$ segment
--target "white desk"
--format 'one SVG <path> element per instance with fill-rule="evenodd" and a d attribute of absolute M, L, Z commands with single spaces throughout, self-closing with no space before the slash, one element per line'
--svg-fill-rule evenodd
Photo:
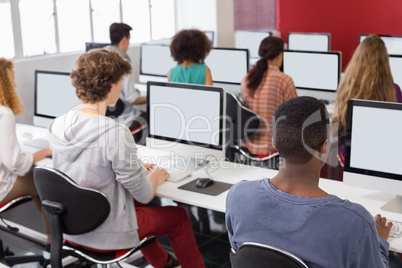
<path fill-rule="evenodd" d="M 381 192 L 348 186 L 341 182 L 325 179 L 320 179 L 320 187 L 327 192 L 338 196 L 343 199 L 348 199 L 353 202 L 363 205 L 373 216 L 379 214 L 393 220 L 402 222 L 402 214 L 394 213 L 382 210 L 380 207 L 393 198 L 394 194 L 383 193 Z M 212 196 L 178 189 L 178 187 L 198 177 L 206 177 L 205 169 L 202 168 L 192 173 L 192 176 L 178 183 L 170 182 L 165 182 L 158 187 L 157 195 L 161 197 L 166 197 L 181 202 L 222 212 L 225 212 L 227 190 L 216 196 Z M 208 170 L 214 180 L 233 184 L 242 180 L 257 180 L 265 178 L 270 178 L 276 175 L 277 171 L 273 170 L 253 167 L 234 163 L 224 162 L 214 171 Z M 163 152 L 151 149 L 143 146 L 139 146 L 138 153 L 145 163 L 153 163 L 158 164 L 158 160 L 165 156 L 169 156 L 169 152 Z M 46 130 L 41 128 L 19 124 L 17 124 L 17 135 L 21 142 L 27 136 L 23 134 L 30 130 L 34 138 L 46 136 Z M 390 249 L 394 251 L 402 252 L 402 237 L 397 239 L 389 237 Z M 25 148 L 30 146 L 22 146 Z M 45 165 L 49 165 L 48 161 Z"/>

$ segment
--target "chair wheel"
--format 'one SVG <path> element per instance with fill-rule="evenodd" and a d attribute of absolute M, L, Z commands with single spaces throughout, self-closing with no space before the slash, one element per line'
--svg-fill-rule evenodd
<path fill-rule="evenodd" d="M 14 252 L 12 252 L 7 246 L 6 249 L 4 251 L 4 255 L 7 256 L 14 256 L 15 255 Z"/>

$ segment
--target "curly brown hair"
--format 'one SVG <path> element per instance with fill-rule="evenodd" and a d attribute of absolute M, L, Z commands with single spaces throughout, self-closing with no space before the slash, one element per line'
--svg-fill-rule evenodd
<path fill-rule="evenodd" d="M 12 110 L 14 114 L 20 114 L 24 111 L 22 103 L 15 89 L 14 77 L 12 77 L 13 67 L 14 66 L 13 61 L 4 58 L 0 58 L 0 105 L 6 106 Z"/>
<path fill-rule="evenodd" d="M 106 99 L 113 85 L 118 83 L 124 75 L 130 74 L 132 70 L 130 62 L 122 58 L 118 52 L 114 51 L 110 51 L 103 49 L 94 49 L 80 56 L 76 63 L 76 69 L 71 72 L 72 85 L 76 88 L 76 93 L 79 99 L 80 99 L 85 103 L 96 103 Z"/>
<path fill-rule="evenodd" d="M 190 60 L 199 63 L 204 63 L 204 60 L 212 48 L 211 44 L 208 38 L 205 33 L 199 30 L 192 29 L 188 30 L 183 30 L 179 32 L 174 36 L 170 45 L 170 49 L 172 57 L 180 64 L 186 60 Z"/>

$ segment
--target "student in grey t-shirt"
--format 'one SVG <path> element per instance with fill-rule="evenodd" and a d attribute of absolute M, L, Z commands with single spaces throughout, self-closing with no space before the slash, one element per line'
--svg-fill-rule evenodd
<path fill-rule="evenodd" d="M 226 205 L 226 221 L 231 247 L 236 250 L 243 242 L 256 242 L 274 246 L 294 254 L 303 260 L 310 268 L 321 267 L 371 267 L 375 268 L 384 267 L 389 267 L 388 255 L 389 245 L 387 241 L 392 224 L 386 224 L 386 219 L 378 215 L 373 218 L 365 208 L 359 205 L 327 193 L 319 188 L 319 180 L 320 170 L 325 161 L 328 148 L 328 137 L 327 112 L 324 104 L 312 97 L 297 97 L 282 103 L 275 112 L 273 131 L 273 142 L 279 153 L 282 161 L 278 174 L 274 178 L 255 181 L 243 181 L 233 186 L 228 193 Z"/>

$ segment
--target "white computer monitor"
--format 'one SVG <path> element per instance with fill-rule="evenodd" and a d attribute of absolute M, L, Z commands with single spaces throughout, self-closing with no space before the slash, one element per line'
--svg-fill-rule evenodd
<path fill-rule="evenodd" d="M 226 94 L 223 88 L 190 84 L 178 83 L 156 82 L 147 82 L 147 105 L 149 130 L 146 144 L 149 147 L 173 153 L 185 159 L 207 159 L 211 157 L 221 160 L 225 157 L 225 133 L 224 119 L 226 112 Z"/>
<path fill-rule="evenodd" d="M 330 51 L 330 33 L 302 33 L 288 32 L 288 49 L 291 50 L 314 51 L 320 51 L 325 52 Z"/>
<path fill-rule="evenodd" d="M 212 78 L 215 86 L 220 87 L 224 87 L 227 91 L 237 95 L 240 94 L 240 84 L 242 80 L 246 75 L 249 69 L 249 58 L 247 49 L 223 48 L 214 48 L 205 59 L 205 63 L 210 69 L 212 74 Z"/>
<path fill-rule="evenodd" d="M 393 55 L 402 55 L 402 36 L 394 35 L 379 35 L 380 37 L 384 42 L 387 49 L 388 54 Z M 369 35 L 367 34 L 360 34 L 359 37 L 359 43 L 360 43 Z"/>
<path fill-rule="evenodd" d="M 390 55 L 389 58 L 390 67 L 394 82 L 395 83 L 402 87 L 402 55 Z"/>
<path fill-rule="evenodd" d="M 167 82 L 167 75 L 170 70 L 178 64 L 171 58 L 170 45 L 150 44 L 142 44 L 140 50 L 140 73 L 139 80 L 141 83 L 145 83 L 149 81 L 158 81 Z"/>
<path fill-rule="evenodd" d="M 299 96 L 305 95 L 328 101 L 333 101 L 335 98 L 337 88 L 339 83 L 341 71 L 341 52 L 324 52 L 302 51 L 297 51 L 285 50 L 283 57 L 283 72 L 291 77 L 295 84 Z"/>
<path fill-rule="evenodd" d="M 65 72 L 46 71 L 40 70 L 35 70 L 35 87 L 34 118 L 33 122 L 35 126 L 46 127 L 50 124 L 53 119 L 66 113 L 72 109 L 77 109 L 81 103 L 76 94 L 76 90 L 71 81 L 70 74 Z"/>
<path fill-rule="evenodd" d="M 269 37 L 272 33 L 268 31 L 252 31 L 238 30 L 236 31 L 235 32 L 235 48 L 242 48 L 247 49 L 249 50 L 250 64 L 250 65 L 254 65 L 256 62 L 260 58 L 258 54 L 259 48 L 261 41 L 267 37 Z"/>
<path fill-rule="evenodd" d="M 400 155 L 402 151 L 402 144 L 400 141 L 402 134 L 402 104 L 397 103 L 361 100 L 352 99 L 348 103 L 346 132 L 345 149 L 345 161 L 343 181 L 346 184 L 363 188 L 367 188 L 383 192 L 393 193 L 397 195 L 394 199 L 384 205 L 381 209 L 402 213 L 402 168 Z"/>

